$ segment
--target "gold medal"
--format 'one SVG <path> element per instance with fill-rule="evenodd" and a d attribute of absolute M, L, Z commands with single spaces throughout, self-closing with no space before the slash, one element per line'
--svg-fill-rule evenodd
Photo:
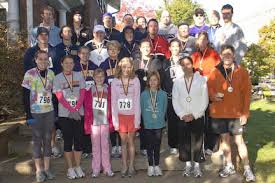
<path fill-rule="evenodd" d="M 147 81 L 147 76 L 144 76 L 143 79 L 145 81 Z"/>
<path fill-rule="evenodd" d="M 157 118 L 157 113 L 156 115 L 157 111 L 156 108 L 157 110 L 157 96 L 158 92 L 157 90 L 154 96 L 153 95 L 153 94 L 151 90 L 149 91 L 150 93 L 150 98 L 152 110 L 152 118 L 155 119 Z"/>
<path fill-rule="evenodd" d="M 189 95 L 186 99 L 186 100 L 189 104 L 192 100 L 192 99 Z"/>
<path fill-rule="evenodd" d="M 233 75 L 235 66 L 233 65 L 231 73 L 231 74 L 230 78 L 228 75 L 229 75 L 226 69 L 227 68 L 224 68 L 226 76 L 226 80 L 228 83 L 229 87 L 227 89 L 228 92 L 231 93 L 235 90 L 233 89 L 232 85 Z"/>
<path fill-rule="evenodd" d="M 232 86 L 229 86 L 227 89 L 228 92 L 231 93 L 232 93 L 234 89 L 233 88 Z"/>
<path fill-rule="evenodd" d="M 153 119 L 156 119 L 157 117 L 156 113 L 153 113 L 152 116 Z"/>
<path fill-rule="evenodd" d="M 186 100 L 189 104 L 192 100 L 192 99 L 190 95 L 190 93 L 191 89 L 194 76 L 194 74 L 191 79 L 191 81 L 189 85 L 189 87 L 186 80 L 186 78 L 184 75 L 184 79 L 186 88 L 188 95 L 188 97 L 186 97 Z"/>

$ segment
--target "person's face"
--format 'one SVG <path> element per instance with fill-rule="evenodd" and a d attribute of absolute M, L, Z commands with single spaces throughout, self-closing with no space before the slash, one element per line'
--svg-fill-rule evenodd
<path fill-rule="evenodd" d="M 127 42 L 132 42 L 134 37 L 134 34 L 132 30 L 128 29 L 125 31 L 125 38 Z"/>
<path fill-rule="evenodd" d="M 225 23 L 227 23 L 231 21 L 232 19 L 233 14 L 231 10 L 232 9 L 223 9 L 222 12 L 222 16 Z"/>
<path fill-rule="evenodd" d="M 146 20 L 143 18 L 139 18 L 137 22 L 137 25 L 140 29 L 141 28 L 145 29 L 146 27 Z"/>
<path fill-rule="evenodd" d="M 229 49 L 225 49 L 227 50 L 222 51 L 221 56 L 220 54 L 222 61 L 223 61 L 225 65 L 232 65 L 232 64 L 234 61 L 234 53 Z"/>
<path fill-rule="evenodd" d="M 133 17 L 129 15 L 125 16 L 123 20 L 124 26 L 124 27 L 128 26 L 133 27 L 134 23 Z"/>
<path fill-rule="evenodd" d="M 204 24 L 205 22 L 205 16 L 202 14 L 196 14 L 192 17 L 194 18 L 195 25 L 198 25 L 199 26 Z"/>
<path fill-rule="evenodd" d="M 189 59 L 186 58 L 182 60 L 181 61 L 180 63 L 184 72 L 184 73 L 188 73 L 193 72 L 193 65 Z"/>
<path fill-rule="evenodd" d="M 181 38 L 182 37 L 188 37 L 189 35 L 189 26 L 185 25 L 183 25 L 179 27 L 178 32 Z"/>
<path fill-rule="evenodd" d="M 65 27 L 65 29 L 64 27 L 61 35 L 64 40 L 71 40 L 72 34 L 71 28 L 67 27 Z"/>
<path fill-rule="evenodd" d="M 114 58 L 116 58 L 118 56 L 119 52 L 118 48 L 114 47 L 115 46 L 110 46 L 107 51 L 108 51 L 109 57 Z"/>
<path fill-rule="evenodd" d="M 105 27 L 112 27 L 112 17 L 108 16 L 105 16 L 103 19 L 103 23 Z"/>
<path fill-rule="evenodd" d="M 66 58 L 63 62 L 62 64 L 61 62 L 62 67 L 64 72 L 71 72 L 72 71 L 74 67 L 74 63 L 73 59 L 69 58 Z"/>
<path fill-rule="evenodd" d="M 39 70 L 46 70 L 48 67 L 48 59 L 49 61 L 48 57 L 48 54 L 42 53 L 44 54 L 39 54 L 35 61 Z"/>
<path fill-rule="evenodd" d="M 73 21 L 77 23 L 81 23 L 82 19 L 82 16 L 79 14 L 75 14 L 73 17 Z"/>
<path fill-rule="evenodd" d="M 148 25 L 148 30 L 149 34 L 154 35 L 156 35 L 158 32 L 159 28 L 157 23 L 153 21 L 151 21 Z"/>
<path fill-rule="evenodd" d="M 163 13 L 163 14 L 161 18 L 162 23 L 166 25 L 169 25 L 171 21 L 171 18 L 169 13 L 167 12 Z"/>
<path fill-rule="evenodd" d="M 94 32 L 93 35 L 96 40 L 103 41 L 105 36 L 105 33 L 100 31 L 96 32 Z"/>
<path fill-rule="evenodd" d="M 180 51 L 180 46 L 178 42 L 172 42 L 169 49 L 170 49 L 172 56 L 178 56 Z"/>
<path fill-rule="evenodd" d="M 219 18 L 216 14 L 212 12 L 209 17 L 209 21 L 210 25 L 215 25 L 219 24 Z"/>
<path fill-rule="evenodd" d="M 199 48 L 199 49 L 203 51 L 204 50 L 205 50 L 208 44 L 208 40 L 206 36 L 202 35 L 203 36 L 200 36 L 197 40 Z"/>
<path fill-rule="evenodd" d="M 151 44 L 148 42 L 143 42 L 140 46 L 140 50 L 142 55 L 145 56 L 149 56 L 151 52 Z"/>
<path fill-rule="evenodd" d="M 84 61 L 88 61 L 89 59 L 90 53 L 88 49 L 81 49 L 81 50 L 78 54 L 78 55 L 80 59 L 80 60 Z"/>
<path fill-rule="evenodd" d="M 122 71 L 122 75 L 125 76 L 130 76 L 130 74 L 132 70 L 132 65 L 128 62 L 124 62 L 126 63 L 123 63 L 121 67 Z"/>
<path fill-rule="evenodd" d="M 105 78 L 105 74 L 101 72 L 101 73 L 98 74 L 94 76 L 94 78 L 96 85 L 103 85 Z"/>
<path fill-rule="evenodd" d="M 48 23 L 48 24 L 52 23 L 53 19 L 53 13 L 52 12 L 48 10 L 44 10 L 42 15 L 41 15 L 44 22 Z"/>
<path fill-rule="evenodd" d="M 149 85 L 151 89 L 153 89 L 151 88 L 157 89 L 159 85 L 159 81 L 157 77 L 157 76 L 154 75 L 150 77 L 149 81 Z"/>
<path fill-rule="evenodd" d="M 38 35 L 37 39 L 40 44 L 48 44 L 48 34 L 44 33 L 42 33 Z"/>

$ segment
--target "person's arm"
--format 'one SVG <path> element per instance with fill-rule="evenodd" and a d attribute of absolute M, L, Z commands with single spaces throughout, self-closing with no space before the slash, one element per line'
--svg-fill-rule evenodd
<path fill-rule="evenodd" d="M 146 99 L 145 95 L 145 91 L 141 94 L 140 101 L 140 105 L 142 118 L 144 119 L 144 116 L 146 108 L 144 104 L 146 103 L 144 102 Z"/>
<path fill-rule="evenodd" d="M 163 52 L 165 55 L 166 59 L 170 59 L 171 55 L 169 48 L 169 44 L 167 40 L 164 38 L 163 39 L 163 45 L 162 49 L 163 47 Z"/>
<path fill-rule="evenodd" d="M 116 86 L 116 81 L 114 80 L 111 84 L 111 99 L 112 119 L 113 125 L 116 131 L 119 129 L 118 115 L 118 111 L 117 107 L 118 109 L 117 102 L 118 98 L 117 93 L 119 92 L 119 88 L 117 87 Z"/>
<path fill-rule="evenodd" d="M 181 105 L 181 101 L 182 103 L 184 99 L 181 98 L 180 93 L 184 91 L 181 91 L 180 86 L 179 80 L 176 80 L 173 86 L 172 93 L 172 102 L 175 112 L 180 119 L 182 119 L 183 116 L 187 115 L 187 114 L 184 110 L 183 106 Z"/>
<path fill-rule="evenodd" d="M 92 104 L 93 106 L 92 101 L 93 103 L 92 97 L 91 90 L 89 90 L 85 92 L 84 109 L 84 126 L 85 134 L 87 134 L 87 135 L 91 133 L 91 128 L 93 116 L 92 109 Z"/>
<path fill-rule="evenodd" d="M 33 119 L 32 115 L 31 115 L 30 98 L 30 94 L 32 78 L 28 73 L 27 71 L 24 76 L 24 78 L 22 82 L 23 92 L 23 101 L 24 107 L 26 114 L 26 120 Z"/>
<path fill-rule="evenodd" d="M 251 91 L 251 87 L 252 87 L 248 72 L 245 70 L 243 70 L 244 72 L 243 71 L 242 84 L 243 82 L 242 87 L 242 92 L 241 90 L 242 97 L 241 97 L 243 100 L 243 104 L 242 115 L 246 117 L 247 118 L 249 117 L 250 113 L 250 107 Z"/>
<path fill-rule="evenodd" d="M 207 81 L 208 90 L 209 98 L 211 102 L 216 102 L 215 97 L 217 92 L 216 89 L 216 73 L 215 75 L 216 71 L 214 69 L 210 74 Z"/>
<path fill-rule="evenodd" d="M 80 91 L 79 91 L 80 93 L 79 98 L 77 102 L 77 106 L 76 104 L 75 109 L 77 111 L 82 107 L 85 96 L 86 89 L 85 88 L 85 81 L 81 73 L 79 71 L 80 77 Z"/>
<path fill-rule="evenodd" d="M 201 96 L 196 96 L 201 98 L 200 102 L 198 106 L 195 110 L 192 115 L 193 115 L 194 119 L 197 119 L 203 116 L 204 116 L 205 111 L 207 108 L 209 102 L 209 98 L 208 93 L 207 84 L 204 78 L 201 78 Z"/>
<path fill-rule="evenodd" d="M 134 82 L 134 101 L 135 99 L 134 103 L 135 115 L 134 114 L 135 118 L 135 128 L 138 129 L 140 128 L 141 116 L 140 101 L 140 82 L 138 78 L 136 77 L 134 80 L 135 84 Z"/>
<path fill-rule="evenodd" d="M 163 113 L 164 119 L 167 111 L 168 105 L 168 98 L 166 92 L 164 92 L 164 100 L 163 109 Z"/>
<path fill-rule="evenodd" d="M 109 124 L 109 128 L 110 132 L 113 132 L 114 131 L 114 127 L 112 119 L 112 114 L 111 99 L 111 88 L 109 85 L 108 87 L 107 91 L 108 90 L 107 105 L 107 116 Z"/>

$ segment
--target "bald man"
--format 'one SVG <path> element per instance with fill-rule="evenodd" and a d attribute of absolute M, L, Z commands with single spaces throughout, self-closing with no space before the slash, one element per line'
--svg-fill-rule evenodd
<path fill-rule="evenodd" d="M 166 10 L 162 12 L 159 26 L 159 35 L 161 35 L 165 37 L 168 41 L 169 43 L 170 41 L 171 40 L 176 37 L 178 30 L 177 26 L 176 26 L 173 24 L 172 23 L 170 13 Z"/>

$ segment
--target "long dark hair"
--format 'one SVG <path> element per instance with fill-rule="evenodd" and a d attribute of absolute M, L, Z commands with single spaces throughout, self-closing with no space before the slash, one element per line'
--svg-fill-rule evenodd
<path fill-rule="evenodd" d="M 193 67 L 193 61 L 191 57 L 189 56 L 185 56 L 179 59 L 179 64 L 182 66 L 181 62 L 186 59 L 190 61 Z M 193 73 L 195 73 L 195 71 L 196 71 L 194 67 L 193 68 Z"/>

